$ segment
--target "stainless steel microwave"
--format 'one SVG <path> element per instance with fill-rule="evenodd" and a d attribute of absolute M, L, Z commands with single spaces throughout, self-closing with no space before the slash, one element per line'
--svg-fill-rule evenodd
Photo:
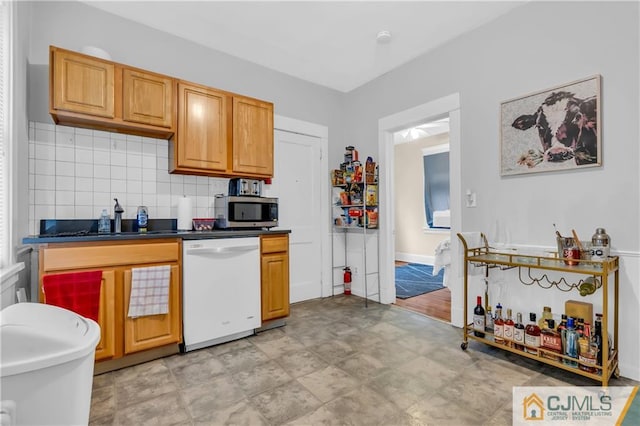
<path fill-rule="evenodd" d="M 278 226 L 278 199 L 270 197 L 242 196 L 228 196 L 221 195 L 216 196 L 214 205 L 215 225 L 218 228 L 268 228 Z"/>

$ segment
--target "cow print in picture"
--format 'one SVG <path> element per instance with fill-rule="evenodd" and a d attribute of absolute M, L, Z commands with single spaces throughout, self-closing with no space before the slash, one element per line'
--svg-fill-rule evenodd
<path fill-rule="evenodd" d="M 541 151 L 530 150 L 519 158 L 518 164 L 533 167 L 543 161 L 554 162 L 563 162 L 573 159 L 577 165 L 593 164 L 597 162 L 597 98 L 594 96 L 582 99 L 575 96 L 573 92 L 565 91 L 551 92 L 533 114 L 522 114 L 512 122 L 512 127 L 524 131 L 534 128 L 538 131 L 541 147 Z"/>

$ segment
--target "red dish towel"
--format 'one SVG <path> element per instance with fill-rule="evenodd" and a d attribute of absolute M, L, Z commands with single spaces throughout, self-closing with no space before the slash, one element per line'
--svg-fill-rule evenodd
<path fill-rule="evenodd" d="M 72 311 L 84 317 L 89 318 L 97 322 L 98 318 L 102 275 L 102 270 L 93 271 L 46 275 L 43 278 L 43 292 L 45 296 L 45 303 L 61 307 Z"/>

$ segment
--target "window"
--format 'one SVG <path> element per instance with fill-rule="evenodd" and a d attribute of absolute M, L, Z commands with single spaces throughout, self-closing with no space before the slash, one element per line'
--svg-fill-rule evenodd
<path fill-rule="evenodd" d="M 449 161 L 449 144 L 443 144 L 423 149 L 424 173 L 424 185 L 425 213 L 428 228 L 439 229 L 437 228 L 450 229 L 450 195 L 449 188 L 450 184 Z"/>

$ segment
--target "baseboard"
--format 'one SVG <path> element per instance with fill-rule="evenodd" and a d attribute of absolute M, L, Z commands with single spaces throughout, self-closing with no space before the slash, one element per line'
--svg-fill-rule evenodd
<path fill-rule="evenodd" d="M 404 253 L 396 252 L 395 256 L 395 260 L 412 263 L 416 263 L 429 265 L 433 265 L 435 261 L 435 257 L 433 256 L 421 255 L 408 253 Z"/>

